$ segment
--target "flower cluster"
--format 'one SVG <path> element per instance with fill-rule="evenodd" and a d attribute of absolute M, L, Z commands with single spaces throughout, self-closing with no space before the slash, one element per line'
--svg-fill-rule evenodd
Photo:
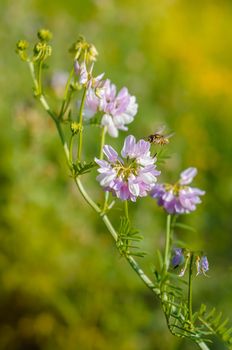
<path fill-rule="evenodd" d="M 93 63 L 88 71 L 85 61 L 80 62 L 75 59 L 74 66 L 74 70 L 79 84 L 87 87 L 87 92 L 85 101 L 84 118 L 87 120 L 93 117 L 98 111 L 104 113 L 101 121 L 101 125 L 106 128 L 110 136 L 114 137 L 118 137 L 119 131 L 117 130 L 122 130 L 127 131 L 128 129 L 126 125 L 130 123 L 134 120 L 134 117 L 137 113 L 138 107 L 135 96 L 130 95 L 127 88 L 123 87 L 118 93 L 115 85 L 108 79 L 104 81 L 102 79 L 105 74 L 101 74 L 95 78 L 92 77 Z"/>
<path fill-rule="evenodd" d="M 136 201 L 137 197 L 144 197 L 151 191 L 157 180 L 157 176 L 161 173 L 156 168 L 155 161 L 156 163 L 156 158 L 151 156 L 150 151 L 150 143 L 140 139 L 137 143 L 135 137 L 130 135 L 131 136 L 126 137 L 121 153 L 123 160 L 111 146 L 107 145 L 104 146 L 103 151 L 108 160 L 108 161 L 95 158 L 96 163 L 101 167 L 98 170 L 99 174 L 97 178 L 104 190 L 112 192 L 114 195 L 122 200 L 127 200 Z"/>
<path fill-rule="evenodd" d="M 138 107 L 135 96 L 130 95 L 127 88 L 123 88 L 117 93 L 116 86 L 107 79 L 102 87 L 100 94 L 97 95 L 93 89 L 88 89 L 85 105 L 85 118 L 91 118 L 97 111 L 104 112 L 101 122 L 102 126 L 105 126 L 110 136 L 114 137 L 118 137 L 118 130 L 128 130 L 126 125 L 132 122 L 137 112 Z"/>
<path fill-rule="evenodd" d="M 197 169 L 192 167 L 187 169 L 180 174 L 180 180 L 176 183 L 174 185 L 170 184 L 158 184 L 152 189 L 151 194 L 153 198 L 157 199 L 158 205 L 162 206 L 168 213 L 173 214 L 180 214 L 189 213 L 196 209 L 196 204 L 201 203 L 200 196 L 205 194 L 205 192 L 199 189 L 188 186 L 196 175 L 197 173 Z"/>

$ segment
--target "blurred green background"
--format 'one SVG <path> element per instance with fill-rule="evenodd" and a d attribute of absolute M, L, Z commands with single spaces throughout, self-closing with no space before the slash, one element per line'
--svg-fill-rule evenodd
<path fill-rule="evenodd" d="M 64 1 L 28 0 L 2 0 L 0 15 L 0 40 L 1 44 L 0 75 L 1 96 L 0 109 L 0 163 L 1 211 L 0 250 L 0 349 L 19 350 L 106 350 L 159 350 L 196 349 L 195 345 L 175 338 L 169 334 L 159 304 L 118 254 L 111 238 L 96 216 L 77 194 L 67 171 L 64 157 L 53 125 L 32 96 L 32 84 L 26 65 L 20 61 L 14 52 L 16 40 L 23 38 L 33 41 L 38 28 L 47 27 L 54 33 L 53 54 L 47 74 L 70 69 L 72 63 L 67 50 L 81 32 L 96 46 L 100 54 L 96 67 L 97 72 L 104 72 L 120 88 L 125 85 L 138 98 L 139 112 L 129 130 L 140 138 L 153 132 L 160 124 L 175 132 L 168 150 L 172 157 L 162 168 L 164 180 L 175 180 L 182 169 L 194 165 L 200 170 L 194 184 L 208 192 L 196 212 L 181 220 L 196 227 L 197 233 L 177 231 L 177 238 L 186 241 L 190 248 L 206 250 L 210 264 L 210 278 L 199 277 L 194 284 L 195 307 L 203 302 L 222 310 L 227 317 L 231 316 L 232 264 L 231 243 L 232 223 L 231 214 L 232 192 L 231 158 L 232 154 L 232 69 L 232 2 L 228 0 L 215 1 L 169 0 L 68 0 Z M 150 275 L 156 250 L 163 247 L 164 214 L 149 197 L 132 206 L 134 221 L 145 237 L 143 245 L 149 253 L 143 264 Z M 88 153 L 93 155 L 98 146 L 98 132 L 95 137 L 88 140 Z M 96 197 L 101 194 L 92 175 L 86 181 Z M 121 134 L 121 138 L 112 142 L 120 148 L 126 134 Z M 211 349 L 224 349 L 216 340 Z M 115 223 L 121 212 L 116 211 L 114 215 Z"/>

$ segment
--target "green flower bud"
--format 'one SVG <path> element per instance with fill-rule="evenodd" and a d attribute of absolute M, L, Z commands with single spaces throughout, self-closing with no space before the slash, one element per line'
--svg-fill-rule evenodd
<path fill-rule="evenodd" d="M 22 51 L 26 50 L 29 46 L 29 43 L 25 40 L 19 40 L 16 45 L 17 49 L 17 50 Z"/>
<path fill-rule="evenodd" d="M 17 42 L 16 47 L 16 52 L 24 62 L 25 61 L 28 59 L 28 54 L 27 56 L 26 49 L 28 48 L 29 44 L 26 40 L 21 40 Z"/>
<path fill-rule="evenodd" d="M 42 41 L 48 42 L 49 41 L 52 39 L 52 34 L 49 30 L 45 29 L 40 29 L 37 34 L 38 38 Z"/>

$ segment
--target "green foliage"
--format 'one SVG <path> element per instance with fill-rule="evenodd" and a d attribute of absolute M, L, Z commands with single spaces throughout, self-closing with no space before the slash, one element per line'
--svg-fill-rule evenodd
<path fill-rule="evenodd" d="M 195 313 L 194 317 L 196 324 L 198 320 L 199 321 L 201 325 L 205 327 L 207 331 L 208 329 L 209 334 L 214 335 L 214 334 L 221 338 L 223 342 L 225 342 L 229 347 L 229 349 L 232 349 L 232 327 L 228 326 L 229 319 L 228 318 L 224 319 L 221 312 L 217 312 L 215 307 L 214 309 L 208 310 L 205 304 L 202 304 L 199 311 Z"/>
<path fill-rule="evenodd" d="M 118 235 L 117 246 L 122 256 L 127 256 L 131 255 L 132 256 L 143 257 L 147 254 L 146 253 L 142 251 L 140 251 L 140 247 L 136 244 L 139 242 L 144 238 L 140 235 L 138 230 L 132 227 L 130 221 L 124 216 L 120 218 L 120 225 L 118 231 Z"/>
<path fill-rule="evenodd" d="M 198 344 L 203 342 L 208 343 L 212 343 L 212 337 L 216 335 L 224 342 L 228 349 L 232 349 L 232 327 L 228 326 L 229 318 L 223 319 L 221 312 L 217 313 L 215 307 L 208 312 L 206 305 L 202 304 L 199 310 L 193 314 L 192 320 L 189 319 L 189 313 L 188 304 L 183 292 L 183 288 L 179 287 L 175 282 L 177 281 L 177 277 L 169 274 L 165 279 L 157 278 L 158 282 L 161 280 L 160 286 L 161 290 L 160 298 L 170 332 L 174 335 L 178 337 L 188 338 Z"/>
<path fill-rule="evenodd" d="M 83 161 L 84 162 L 77 162 L 76 164 L 72 164 L 72 174 L 74 178 L 76 178 L 81 175 L 87 174 L 87 173 L 91 172 L 91 171 L 95 166 L 96 168 L 96 163 L 92 161 L 91 162 L 87 162 Z"/>

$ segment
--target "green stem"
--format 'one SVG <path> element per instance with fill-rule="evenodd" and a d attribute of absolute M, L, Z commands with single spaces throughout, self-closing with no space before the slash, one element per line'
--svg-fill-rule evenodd
<path fill-rule="evenodd" d="M 72 134 L 70 139 L 69 148 L 69 160 L 72 165 L 73 162 L 73 145 L 74 135 Z"/>
<path fill-rule="evenodd" d="M 100 150 L 99 159 L 103 159 L 103 149 L 105 142 L 106 128 L 105 125 L 102 129 L 101 137 Z"/>
<path fill-rule="evenodd" d="M 38 64 L 38 80 L 37 78 L 38 84 L 38 95 L 41 95 L 42 93 L 42 61 L 39 61 Z"/>
<path fill-rule="evenodd" d="M 29 67 L 29 68 L 32 78 L 34 86 L 34 90 L 38 96 L 39 87 L 38 82 L 36 78 L 34 64 L 33 62 L 29 60 L 28 62 L 27 60 Z"/>
<path fill-rule="evenodd" d="M 79 123 L 80 127 L 79 136 L 78 153 L 78 154 L 77 158 L 79 162 L 81 159 L 83 138 L 83 112 L 85 100 L 87 91 L 87 87 L 85 87 L 81 102 L 79 114 Z"/>
<path fill-rule="evenodd" d="M 105 197 L 104 201 L 103 208 L 102 212 L 105 213 L 108 207 L 109 192 L 107 190 L 105 193 Z"/>
<path fill-rule="evenodd" d="M 128 202 L 126 199 L 124 202 L 124 207 L 125 217 L 126 217 L 129 222 L 130 220 L 129 219 L 129 215 Z"/>
<path fill-rule="evenodd" d="M 70 73 L 66 84 L 65 89 L 64 95 L 61 107 L 59 114 L 59 118 L 63 118 L 62 117 L 67 109 L 67 107 L 68 107 L 71 96 L 70 95 L 67 101 L 67 99 L 68 93 L 69 95 L 69 90 L 72 78 L 73 78 L 74 71 L 74 67 L 73 67 Z"/>
<path fill-rule="evenodd" d="M 190 256 L 189 270 L 189 274 L 188 289 L 188 304 L 189 320 L 191 324 L 192 322 L 192 289 L 193 271 L 193 263 L 194 255 L 192 252 Z"/>
<path fill-rule="evenodd" d="M 164 274 L 166 274 L 168 270 L 169 266 L 170 254 L 170 249 L 171 231 L 171 216 L 169 213 L 167 217 L 166 228 L 165 246 L 164 259 L 164 263 L 163 270 Z"/>

